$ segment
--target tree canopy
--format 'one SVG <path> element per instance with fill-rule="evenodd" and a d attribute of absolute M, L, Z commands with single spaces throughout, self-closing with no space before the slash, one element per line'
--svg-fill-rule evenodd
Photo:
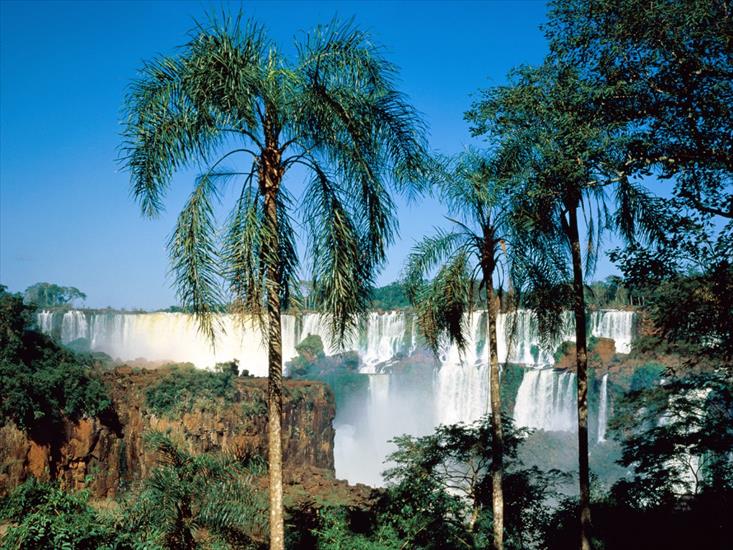
<path fill-rule="evenodd" d="M 51 283 L 39 282 L 27 288 L 24 293 L 24 298 L 27 303 L 31 303 L 41 308 L 48 307 L 56 307 L 65 305 L 76 300 L 86 300 L 86 295 L 78 289 L 74 287 L 66 287 Z"/>

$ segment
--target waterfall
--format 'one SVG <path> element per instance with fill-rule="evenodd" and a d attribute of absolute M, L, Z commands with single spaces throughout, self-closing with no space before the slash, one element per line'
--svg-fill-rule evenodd
<path fill-rule="evenodd" d="M 237 359 L 242 367 L 256 375 L 265 376 L 267 372 L 267 356 L 258 324 L 251 318 L 241 323 L 232 315 L 222 315 L 217 318 L 216 338 L 213 346 L 206 336 L 201 334 L 193 317 L 187 314 L 162 312 L 145 313 L 91 312 L 73 310 L 65 312 L 41 311 L 36 318 L 41 332 L 52 335 L 60 315 L 60 339 L 63 344 L 82 338 L 89 339 L 91 350 L 103 352 L 123 361 L 141 358 L 154 361 L 190 362 L 201 368 L 212 368 L 215 363 Z M 414 351 L 413 323 L 408 321 L 404 312 L 372 313 L 368 315 L 361 334 L 353 336 L 345 348 L 359 352 L 367 372 L 376 372 L 378 365 L 387 363 L 399 354 Z M 330 337 L 328 326 L 320 315 L 309 313 L 299 317 L 284 314 L 281 319 L 282 327 L 283 363 L 297 356 L 296 345 L 309 334 L 318 335 L 322 339 L 326 353 L 338 352 Z"/>
<path fill-rule="evenodd" d="M 385 469 L 384 462 L 386 458 L 395 448 L 388 440 L 405 432 L 400 422 L 407 416 L 394 409 L 401 406 L 401 399 L 391 399 L 390 376 L 386 374 L 368 374 L 368 404 L 364 416 L 359 419 L 355 425 L 337 425 L 334 452 L 335 468 L 338 476 L 347 478 L 351 483 L 363 483 L 373 486 L 382 486 L 381 472 Z"/>
<path fill-rule="evenodd" d="M 462 365 L 458 363 L 442 364 L 436 376 L 436 396 L 435 401 L 436 413 L 439 423 L 450 424 L 461 422 L 470 423 L 490 412 L 489 385 L 489 370 L 488 365 Z"/>
<path fill-rule="evenodd" d="M 42 311 L 38 313 L 37 318 L 38 327 L 41 332 L 48 335 L 53 335 L 53 329 L 54 313 L 49 311 Z"/>
<path fill-rule="evenodd" d="M 397 375 L 379 374 L 401 355 L 409 355 L 417 349 L 418 334 L 412 313 L 401 311 L 369 313 L 357 333 L 346 342 L 345 349 L 358 352 L 362 363 L 362 372 L 369 375 L 368 397 L 365 410 L 361 401 L 356 414 L 336 419 L 335 458 L 337 475 L 350 481 L 380 485 L 384 458 L 396 448 L 388 440 L 405 433 L 417 436 L 431 432 L 438 423 L 472 422 L 489 412 L 489 380 L 486 312 L 479 311 L 466 317 L 467 341 L 463 351 L 445 341 L 440 347 L 439 368 L 423 390 L 401 384 Z M 42 332 L 53 335 L 66 343 L 85 337 L 93 351 L 101 351 L 123 361 L 143 358 L 152 361 L 190 362 L 201 368 L 212 368 L 215 363 L 238 359 L 240 367 L 259 377 L 267 375 L 267 354 L 258 323 L 250 318 L 241 322 L 232 315 L 219 315 L 214 346 L 200 333 L 193 316 L 182 313 L 136 313 L 73 310 L 62 312 L 41 311 L 36 322 Z M 516 401 L 514 416 L 517 425 L 548 430 L 575 430 L 577 416 L 575 374 L 552 370 L 554 350 L 541 347 L 536 317 L 528 310 L 497 317 L 497 341 L 499 360 L 526 366 Z M 308 313 L 300 316 L 282 315 L 283 364 L 297 356 L 296 346 L 310 334 L 321 336 L 326 354 L 338 353 L 330 338 L 327 323 L 318 314 Z M 594 312 L 589 316 L 592 336 L 614 338 L 618 352 L 627 352 L 634 335 L 634 312 L 608 311 Z M 607 379 L 603 378 L 598 438 L 605 437 L 607 409 Z M 572 341 L 574 337 L 573 315 L 565 311 L 562 340 Z M 514 337 L 507 336 L 512 329 Z"/>
<path fill-rule="evenodd" d="M 85 313 L 77 310 L 74 310 L 63 313 L 61 329 L 61 339 L 62 343 L 68 343 L 80 338 L 88 338 L 88 325 Z"/>
<path fill-rule="evenodd" d="M 101 351 L 121 360 L 130 360 L 142 357 L 150 360 L 191 362 L 202 368 L 211 368 L 214 363 L 238 358 L 241 365 L 256 374 L 266 374 L 266 355 L 257 323 L 246 319 L 243 325 L 230 315 L 220 315 L 214 348 L 199 331 L 191 315 L 180 313 L 127 313 L 72 310 L 64 312 L 41 311 L 36 320 L 41 331 L 50 335 L 60 325 L 60 339 L 64 344 L 80 338 L 89 339 L 92 351 Z M 393 311 L 384 313 L 372 312 L 368 315 L 358 335 L 353 335 L 345 347 L 358 352 L 364 365 L 364 372 L 377 372 L 380 365 L 387 364 L 400 354 L 409 354 L 416 349 L 417 331 L 410 312 Z M 509 314 L 500 314 L 497 320 L 497 340 L 499 361 L 541 367 L 552 366 L 554 349 L 544 349 L 541 344 L 535 316 L 528 310 Z M 486 342 L 486 312 L 476 312 L 465 319 L 469 337 L 463 355 L 456 346 L 444 345 L 441 353 L 441 364 L 446 365 L 479 365 L 487 363 Z M 338 352 L 329 336 L 328 327 L 320 315 L 309 313 L 298 317 L 282 315 L 283 357 L 285 362 L 297 355 L 295 346 L 309 334 L 321 336 L 327 354 Z M 599 337 L 614 338 L 618 352 L 627 352 L 634 335 L 634 312 L 605 310 L 591 313 L 591 335 Z M 572 315 L 565 312 L 565 329 L 560 340 L 574 340 Z M 511 339 L 507 334 L 512 328 L 515 336 Z"/>
<path fill-rule="evenodd" d="M 514 411 L 514 419 L 517 426 L 552 431 L 574 431 L 577 424 L 576 391 L 576 377 L 574 373 L 566 372 L 560 373 L 551 369 L 529 369 L 525 371 L 517 396 Z"/>
<path fill-rule="evenodd" d="M 590 317 L 591 321 L 591 335 L 597 337 L 603 337 L 613 339 L 618 353 L 629 353 L 634 333 L 634 329 L 635 313 L 627 311 L 602 310 L 593 312 Z"/>
<path fill-rule="evenodd" d="M 400 353 L 412 351 L 412 344 L 407 347 L 407 318 L 405 313 L 394 311 L 386 313 L 371 312 L 368 316 L 366 330 L 359 347 L 360 356 L 364 365 L 362 372 L 369 373 L 375 373 L 377 365 L 389 362 Z"/>
<path fill-rule="evenodd" d="M 598 437 L 597 441 L 600 443 L 606 441 L 607 417 L 608 413 L 607 392 L 608 375 L 607 373 L 602 376 L 600 391 L 598 419 Z"/>

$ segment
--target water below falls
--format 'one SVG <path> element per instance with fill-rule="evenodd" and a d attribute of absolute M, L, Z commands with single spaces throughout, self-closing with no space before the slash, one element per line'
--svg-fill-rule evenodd
<path fill-rule="evenodd" d="M 430 432 L 440 423 L 473 422 L 489 411 L 489 386 L 486 343 L 486 313 L 479 312 L 467 318 L 468 340 L 464 352 L 446 343 L 441 349 L 438 368 L 424 390 L 420 391 L 400 383 L 398 374 L 383 374 L 396 359 L 413 353 L 418 347 L 418 337 L 412 314 L 400 311 L 382 313 L 371 312 L 346 348 L 358 352 L 362 363 L 361 372 L 369 375 L 368 397 L 359 411 L 337 412 L 335 454 L 337 475 L 350 481 L 380 484 L 384 458 L 395 448 L 388 440 L 404 433 L 422 435 Z M 190 362 L 201 368 L 212 368 L 215 363 L 237 359 L 241 367 L 258 376 L 267 374 L 267 356 L 257 324 L 251 321 L 240 322 L 232 316 L 220 315 L 214 347 L 198 330 L 192 316 L 181 313 L 136 313 L 72 310 L 64 312 L 45 311 L 38 314 L 37 322 L 40 329 L 67 344 L 83 338 L 91 349 L 124 361 L 142 358 L 153 361 Z M 554 349 L 542 348 L 535 317 L 526 310 L 500 316 L 497 325 L 499 360 L 526 366 L 516 397 L 513 417 L 518 426 L 547 430 L 573 431 L 577 420 L 575 374 L 552 369 Z M 628 353 L 635 334 L 635 313 L 626 311 L 602 310 L 589 314 L 589 335 L 614 339 L 617 352 Z M 297 356 L 296 345 L 309 334 L 320 335 L 327 353 L 335 352 L 325 323 L 317 313 L 298 316 L 282 315 L 283 363 Z M 597 417 L 598 441 L 604 441 L 608 411 L 607 374 L 600 384 Z M 574 341 L 574 331 L 572 315 L 567 311 L 561 341 Z"/>

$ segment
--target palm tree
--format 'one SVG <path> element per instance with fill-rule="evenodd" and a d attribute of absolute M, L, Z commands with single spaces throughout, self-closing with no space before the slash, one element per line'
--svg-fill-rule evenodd
<path fill-rule="evenodd" d="M 133 194 L 147 216 L 157 215 L 174 172 L 187 167 L 203 167 L 170 239 L 169 247 L 179 300 L 196 314 L 201 330 L 214 340 L 218 312 L 226 302 L 239 317 L 252 316 L 260 320 L 268 347 L 268 458 L 270 489 L 270 547 L 284 548 L 282 490 L 282 377 L 281 310 L 297 300 L 299 281 L 294 225 L 299 217 L 306 232 L 314 295 L 337 342 L 344 342 L 358 325 L 358 317 L 366 311 L 374 279 L 397 228 L 390 188 L 403 190 L 419 181 L 426 157 L 421 119 L 395 86 L 396 67 L 386 61 L 367 35 L 350 24 L 319 27 L 296 44 L 296 57 L 288 59 L 267 37 L 263 28 L 244 20 L 240 16 L 198 26 L 177 56 L 160 58 L 146 64 L 132 85 L 126 101 L 125 141 L 122 156 L 131 173 Z M 219 239 L 215 208 L 226 184 L 239 183 L 239 194 Z M 298 165 L 307 180 L 298 209 L 286 173 Z"/>
<path fill-rule="evenodd" d="M 583 550 L 590 550 L 590 496 L 588 450 L 587 362 L 586 308 L 584 294 L 585 280 L 594 270 L 600 241 L 605 230 L 615 228 L 628 242 L 638 238 L 655 238 L 655 200 L 638 184 L 628 179 L 629 167 L 621 153 L 624 137 L 620 124 L 609 120 L 596 102 L 602 100 L 573 69 L 549 62 L 536 68 L 522 68 L 513 72 L 513 84 L 488 90 L 467 114 L 476 135 L 487 135 L 497 140 L 498 155 L 511 160 L 514 172 L 512 223 L 515 243 L 513 267 L 532 298 L 528 305 L 537 312 L 541 332 L 551 341 L 561 330 L 562 310 L 570 304 L 575 320 L 579 461 L 580 517 L 580 545 Z M 617 213 L 612 216 L 608 210 L 608 190 L 612 190 Z"/>
<path fill-rule="evenodd" d="M 498 162 L 474 151 L 470 151 L 458 157 L 455 168 L 439 183 L 439 194 L 451 214 L 461 219 L 449 219 L 455 227 L 452 231 L 438 230 L 434 236 L 424 238 L 409 255 L 405 272 L 405 283 L 408 296 L 416 310 L 418 325 L 433 351 L 437 353 L 442 339 L 446 337 L 464 351 L 467 340 L 465 321 L 466 315 L 472 313 L 478 298 L 474 293 L 484 290 L 488 321 L 487 326 L 492 446 L 493 451 L 491 465 L 493 525 L 493 546 L 497 549 L 503 548 L 503 443 L 497 338 L 498 301 L 495 296 L 494 278 L 501 273 L 501 257 L 507 251 L 505 241 L 508 235 L 509 211 L 506 191 L 501 180 Z M 430 283 L 425 281 L 437 267 L 437 273 Z M 471 530 L 477 518 L 473 515 Z"/>
<path fill-rule="evenodd" d="M 174 442 L 168 435 L 158 432 L 150 432 L 145 435 L 145 444 L 157 453 L 157 464 L 143 484 L 142 491 L 125 516 L 126 529 L 142 539 L 137 543 L 159 542 L 166 548 L 184 550 L 197 548 L 197 536 L 201 531 L 221 542 L 235 543 L 238 547 L 244 544 L 261 545 L 267 531 L 266 524 L 265 501 L 256 489 L 252 472 L 244 468 L 231 457 L 210 453 L 191 455 Z"/>

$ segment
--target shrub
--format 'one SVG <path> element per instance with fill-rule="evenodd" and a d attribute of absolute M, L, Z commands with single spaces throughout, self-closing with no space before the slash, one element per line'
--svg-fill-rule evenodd
<path fill-rule="evenodd" d="M 11 524 L 2 540 L 3 548 L 43 549 L 60 548 L 72 550 L 95 549 L 102 547 L 112 540 L 114 534 L 109 527 L 99 520 L 93 509 L 88 504 L 88 492 L 68 493 L 51 484 L 39 482 L 32 478 L 13 491 L 0 506 L 0 518 Z"/>
<path fill-rule="evenodd" d="M 146 390 L 146 404 L 155 413 L 161 415 L 174 415 L 190 411 L 198 407 L 203 407 L 217 400 L 222 400 L 232 402 L 237 400 L 238 392 L 235 385 L 236 376 L 230 362 L 218 372 L 199 370 L 189 365 L 179 365 L 173 366 L 170 373 L 156 384 Z"/>
<path fill-rule="evenodd" d="M 112 404 L 101 382 L 93 376 L 92 359 L 61 348 L 46 336 L 30 330 L 29 308 L 23 304 L 21 296 L 10 294 L 0 287 L 0 385 L 3 389 L 0 395 L 0 423 L 11 421 L 35 437 L 48 438 L 60 431 L 59 426 L 65 418 L 76 420 L 84 416 L 94 416 L 106 410 Z"/>

